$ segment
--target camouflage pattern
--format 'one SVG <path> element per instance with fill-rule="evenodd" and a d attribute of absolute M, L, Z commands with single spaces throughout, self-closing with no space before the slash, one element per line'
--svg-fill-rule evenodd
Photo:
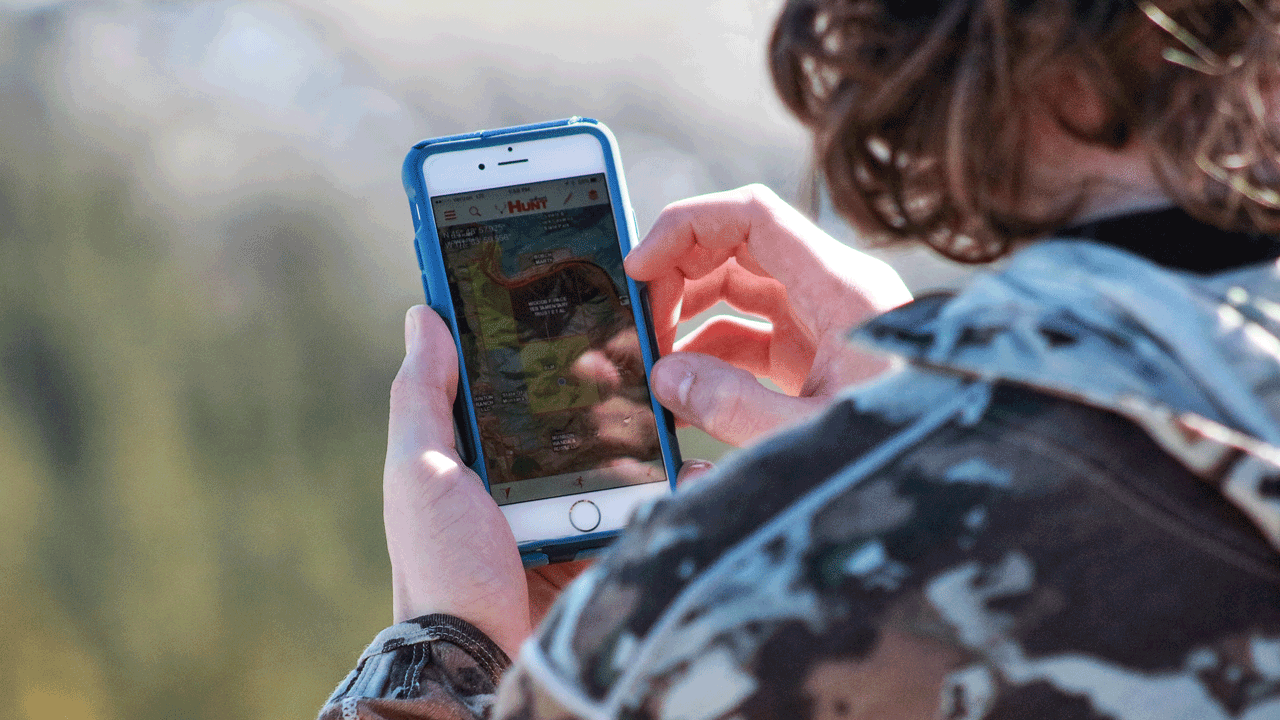
<path fill-rule="evenodd" d="M 479 630 L 460 619 L 445 615 L 427 615 L 388 628 L 380 633 L 362 654 L 356 666 L 338 686 L 321 711 L 322 720 L 430 718 L 441 720 L 463 720 L 487 715 L 494 699 L 497 683 L 511 662 L 505 653 Z"/>
<path fill-rule="evenodd" d="M 609 553 L 568 589 L 503 681 L 491 713 L 498 718 L 651 718 L 655 720 L 741 718 L 1145 719 L 1280 718 L 1280 275 L 1273 264 L 1206 277 L 1166 271 L 1128 253 L 1085 242 L 1056 241 L 1033 246 L 956 297 L 925 297 L 861 328 L 858 339 L 911 361 L 901 372 L 841 397 L 823 416 L 734 457 L 692 488 L 646 509 Z"/>

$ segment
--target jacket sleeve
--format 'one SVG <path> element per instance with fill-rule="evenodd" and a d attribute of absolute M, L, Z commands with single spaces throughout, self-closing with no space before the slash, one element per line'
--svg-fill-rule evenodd
<path fill-rule="evenodd" d="M 392 626 L 380 633 L 362 654 L 355 668 L 339 685 L 320 711 L 319 720 L 419 720 L 471 720 L 488 717 L 499 679 L 510 665 L 510 660 L 502 649 L 475 627 L 456 617 L 434 613 Z"/>

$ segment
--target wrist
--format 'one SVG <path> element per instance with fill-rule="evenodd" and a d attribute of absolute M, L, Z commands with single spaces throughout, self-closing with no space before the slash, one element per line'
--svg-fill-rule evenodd
<path fill-rule="evenodd" d="M 417 622 L 424 617 L 454 617 L 476 629 L 502 649 L 510 657 L 515 657 L 522 643 L 532 632 L 527 595 L 521 598 L 522 602 L 511 602 L 511 590 L 502 593 L 502 601 L 497 601 L 495 596 L 482 596 L 478 593 L 472 594 L 465 599 L 414 592 L 413 588 L 422 586 L 421 582 L 415 582 L 393 571 L 393 623 Z"/>

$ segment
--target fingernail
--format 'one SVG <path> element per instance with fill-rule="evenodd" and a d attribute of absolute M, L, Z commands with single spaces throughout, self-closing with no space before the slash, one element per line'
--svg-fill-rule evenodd
<path fill-rule="evenodd" d="M 405 350 L 406 354 L 412 352 L 418 341 L 419 334 L 417 330 L 417 324 L 416 315 L 417 306 L 413 306 L 407 312 L 405 318 Z"/>
<path fill-rule="evenodd" d="M 654 389 L 660 400 L 670 403 L 674 400 L 678 407 L 687 407 L 690 392 L 694 379 L 694 375 L 689 365 L 676 357 L 665 358 L 655 365 L 653 376 Z"/>
<path fill-rule="evenodd" d="M 700 460 L 687 460 L 682 465 L 677 474 L 677 484 L 682 487 L 714 469 L 714 465 L 708 461 Z"/>
<path fill-rule="evenodd" d="M 694 375 L 692 371 L 686 369 L 682 376 L 677 389 L 677 396 L 682 407 L 687 407 L 689 403 L 689 396 L 694 380 Z"/>

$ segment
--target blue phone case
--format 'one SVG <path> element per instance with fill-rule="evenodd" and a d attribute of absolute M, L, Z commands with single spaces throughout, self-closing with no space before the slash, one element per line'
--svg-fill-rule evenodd
<path fill-rule="evenodd" d="M 454 308 L 450 297 L 433 214 L 429 206 L 422 169 L 425 159 L 432 154 L 572 134 L 589 134 L 598 139 L 604 150 L 607 179 L 623 257 L 628 253 L 636 235 L 635 222 L 622 174 L 620 158 L 616 142 L 606 127 L 594 119 L 575 117 L 555 121 L 441 137 L 418 142 L 407 154 L 401 173 L 409 201 L 415 232 L 415 247 L 427 302 L 450 326 L 460 358 L 462 353 Z M 618 532 L 611 531 L 526 543 L 519 547 L 525 567 L 533 567 L 551 562 L 586 558 L 597 554 Z M 479 432 L 465 366 L 460 362 L 459 394 L 455 409 L 460 455 L 490 488 L 483 456 L 479 448 Z M 658 356 L 645 288 L 628 277 L 626 281 L 632 298 L 636 300 L 631 305 L 639 336 L 645 340 L 640 346 L 647 378 Z M 674 432 L 674 418 L 651 395 L 650 400 L 656 421 L 663 460 L 672 490 L 681 460 Z"/>

